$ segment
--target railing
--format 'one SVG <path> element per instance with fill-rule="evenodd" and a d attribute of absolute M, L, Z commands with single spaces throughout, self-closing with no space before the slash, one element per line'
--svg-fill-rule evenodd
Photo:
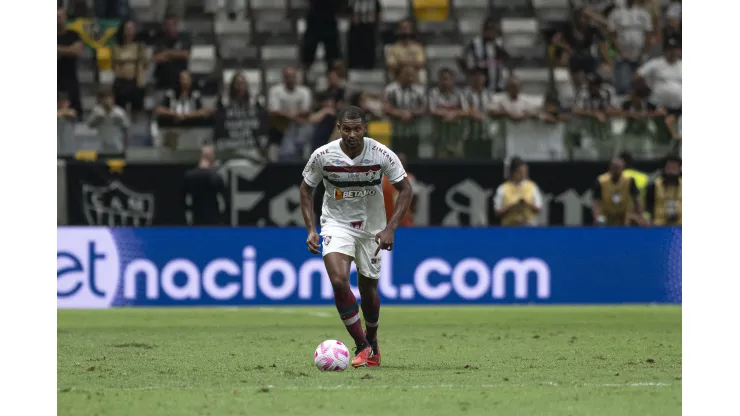
<path fill-rule="evenodd" d="M 669 151 L 680 152 L 680 140 L 673 139 L 663 117 L 651 119 L 630 119 L 622 117 L 614 117 L 603 123 L 591 118 L 571 118 L 567 120 L 552 123 L 539 120 L 516 121 L 488 118 L 481 120 L 466 119 L 453 122 L 445 122 L 429 116 L 412 122 L 386 121 L 371 122 L 369 135 L 389 145 L 397 152 L 404 152 L 410 160 L 440 159 L 501 160 L 517 155 L 531 161 L 608 160 L 623 150 L 630 150 L 636 158 L 652 159 L 663 156 Z M 125 156 L 129 161 L 152 161 L 189 160 L 196 157 L 199 146 L 213 139 L 213 130 L 208 128 L 198 128 L 181 135 L 180 144 L 176 146 L 162 145 L 162 140 L 141 140 L 142 131 L 137 131 L 138 139 L 129 141 Z M 59 156 L 71 156 L 76 152 L 70 148 L 69 143 L 77 144 L 77 151 L 102 151 L 98 145 L 104 141 L 95 137 L 96 132 L 85 129 L 85 135 L 75 135 L 73 127 L 58 128 Z M 143 142 L 160 144 L 155 146 L 142 145 Z M 680 133 L 680 118 L 675 129 Z"/>

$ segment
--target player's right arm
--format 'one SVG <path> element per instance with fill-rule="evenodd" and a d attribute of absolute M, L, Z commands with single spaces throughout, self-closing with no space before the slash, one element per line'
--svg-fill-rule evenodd
<path fill-rule="evenodd" d="M 312 253 L 319 254 L 319 236 L 316 230 L 314 219 L 313 206 L 314 208 L 313 195 L 316 187 L 323 178 L 322 173 L 321 158 L 317 150 L 311 156 L 302 174 L 303 178 L 300 187 L 300 200 L 301 210 L 306 228 L 308 233 L 307 244 L 308 250 Z"/>

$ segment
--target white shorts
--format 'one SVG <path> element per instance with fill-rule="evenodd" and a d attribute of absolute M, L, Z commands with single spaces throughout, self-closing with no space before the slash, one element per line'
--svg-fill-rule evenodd
<path fill-rule="evenodd" d="M 336 252 L 344 254 L 353 258 L 359 274 L 372 279 L 379 279 L 380 275 L 381 254 L 375 255 L 378 245 L 373 238 L 358 237 L 343 229 L 336 227 L 322 229 L 321 234 L 323 241 L 323 245 L 322 255 L 325 256 L 329 253 Z"/>

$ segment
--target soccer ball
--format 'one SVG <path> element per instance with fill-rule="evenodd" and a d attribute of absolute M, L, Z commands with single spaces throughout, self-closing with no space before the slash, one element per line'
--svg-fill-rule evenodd
<path fill-rule="evenodd" d="M 335 340 L 326 340 L 319 345 L 316 350 L 314 356 L 314 361 L 317 368 L 322 371 L 343 371 L 348 367 L 350 360 L 350 353 L 348 348 L 341 341 Z"/>

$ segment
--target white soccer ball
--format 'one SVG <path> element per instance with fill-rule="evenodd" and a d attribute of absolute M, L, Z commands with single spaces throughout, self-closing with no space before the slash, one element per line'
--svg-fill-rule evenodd
<path fill-rule="evenodd" d="M 314 356 L 314 361 L 317 368 L 322 371 L 343 371 L 349 366 L 350 360 L 350 351 L 341 341 L 335 340 L 326 340 L 319 345 L 316 350 Z"/>

